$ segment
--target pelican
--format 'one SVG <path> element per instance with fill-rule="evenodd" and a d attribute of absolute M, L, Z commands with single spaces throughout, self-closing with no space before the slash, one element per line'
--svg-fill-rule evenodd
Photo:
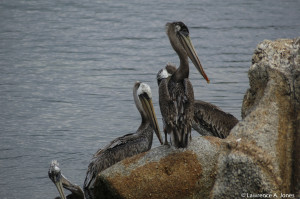
<path fill-rule="evenodd" d="M 93 189 L 96 178 L 98 173 L 109 167 L 114 164 L 128 157 L 150 150 L 152 145 L 153 135 L 154 130 L 161 144 L 163 143 L 156 117 L 152 102 L 152 96 L 150 87 L 146 83 L 136 82 L 133 88 L 133 95 L 135 103 L 137 108 L 140 113 L 142 120 L 140 125 L 138 129 L 135 133 L 125 135 L 116 139 L 112 141 L 106 146 L 102 149 L 98 150 L 94 155 L 88 167 L 88 169 L 84 183 L 84 189 Z"/>
<path fill-rule="evenodd" d="M 64 199 L 68 198 L 77 199 L 84 199 L 84 194 L 79 185 L 73 184 L 61 173 L 61 169 L 59 168 L 59 164 L 56 160 L 52 160 L 48 173 L 48 175 L 51 180 L 55 185 L 56 186 L 61 198 Z M 63 188 L 67 189 L 67 190 L 71 191 L 72 194 L 71 194 L 66 197 L 65 196 Z"/>
<path fill-rule="evenodd" d="M 182 22 L 166 23 L 166 33 L 173 48 L 179 57 L 180 61 L 180 65 L 172 75 L 170 78 L 165 79 L 160 82 L 159 91 L 159 101 L 161 113 L 163 118 L 165 137 L 165 144 L 168 144 L 167 138 L 167 134 L 170 134 L 171 138 L 171 145 L 173 145 L 177 148 L 186 148 L 191 138 L 191 131 L 194 114 L 194 94 L 192 85 L 188 78 L 189 76 L 189 57 L 197 69 L 209 84 L 209 80 L 203 69 L 201 64 L 190 39 L 188 27 Z"/>
<path fill-rule="evenodd" d="M 207 102 L 200 100 L 194 100 L 194 118 L 192 124 L 192 128 L 200 134 L 204 136 L 208 135 L 209 136 L 213 136 L 221 138 L 226 138 L 229 134 L 231 130 L 238 122 L 237 118 L 230 114 L 225 112 L 217 106 Z M 157 82 L 159 87 L 162 81 L 168 81 L 168 80 L 176 70 L 175 66 L 171 64 L 167 64 L 166 67 L 160 70 L 157 75 Z"/>
<path fill-rule="evenodd" d="M 128 157 L 150 150 L 152 145 L 153 137 L 153 132 L 154 130 L 161 144 L 163 144 L 162 138 L 160 132 L 154 109 L 152 102 L 152 94 L 150 88 L 146 83 L 136 82 L 133 88 L 133 95 L 135 103 L 137 108 L 140 113 L 142 120 L 140 125 L 138 129 L 135 133 L 125 135 L 116 139 L 112 141 L 106 146 L 102 149 L 99 149 L 94 155 L 88 167 L 88 169 L 84 183 L 84 189 L 86 194 L 92 194 L 89 190 L 93 190 L 94 184 L 98 173 L 102 171 L 116 163 Z M 63 187 L 71 191 L 76 197 L 80 198 L 84 198 L 83 193 L 81 189 L 78 185 L 73 184 L 69 181 L 62 175 L 59 167 L 57 162 L 53 161 L 50 166 L 49 173 L 48 171 L 49 177 L 55 184 L 61 196 L 61 198 L 65 199 L 65 198 L 62 186 Z"/>

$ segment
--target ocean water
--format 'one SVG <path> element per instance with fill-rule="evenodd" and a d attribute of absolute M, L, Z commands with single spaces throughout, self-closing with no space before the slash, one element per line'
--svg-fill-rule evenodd
<path fill-rule="evenodd" d="M 247 72 L 250 66 L 253 52 L 257 44 L 265 39 L 273 40 L 279 38 L 294 38 L 300 36 L 300 1 L 296 0 L 281 1 L 277 0 L 251 1 L 220 0 L 154 1 L 141 0 L 137 1 L 79 1 L 13 0 L 0 0 L 0 198 L 7 199 L 55 198 L 59 194 L 48 177 L 47 172 L 52 159 L 58 159 L 65 177 L 82 186 L 86 170 L 93 153 L 113 139 L 122 135 L 136 131 L 140 123 L 140 116 L 133 103 L 132 90 L 135 81 L 145 82 L 152 87 L 154 107 L 162 130 L 162 124 L 158 101 L 158 92 L 155 74 L 169 62 L 178 64 L 178 58 L 171 46 L 165 33 L 165 22 L 183 21 L 189 28 L 192 41 L 211 83 L 207 84 L 191 63 L 190 68 L 190 78 L 194 88 L 195 98 L 210 102 L 241 119 L 241 107 L 244 94 L 249 86 Z M 154 137 L 154 147 L 159 145 L 158 139 Z"/>

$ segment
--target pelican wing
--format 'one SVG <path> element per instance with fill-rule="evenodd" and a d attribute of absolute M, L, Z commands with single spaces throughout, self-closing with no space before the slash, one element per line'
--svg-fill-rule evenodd
<path fill-rule="evenodd" d="M 164 79 L 160 82 L 159 87 L 159 102 L 161 113 L 163 118 L 164 128 L 166 128 L 166 126 L 173 126 L 174 123 L 176 123 L 176 115 L 177 109 L 174 103 L 169 94 L 168 87 L 168 79 Z"/>
<path fill-rule="evenodd" d="M 118 146 L 119 145 L 127 144 L 125 143 L 128 142 L 128 138 L 133 138 L 131 137 L 135 135 L 132 133 L 129 134 L 127 134 L 123 136 L 117 138 L 112 141 L 108 144 L 102 149 L 98 149 L 98 150 L 93 156 L 94 158 L 100 155 L 105 151 L 109 149 L 111 149 Z"/>
<path fill-rule="evenodd" d="M 188 78 L 184 79 L 184 108 L 187 110 L 185 116 L 184 114 L 184 119 L 187 121 L 189 126 L 191 127 L 194 115 L 194 94 L 192 85 Z"/>
<path fill-rule="evenodd" d="M 218 107 L 210 103 L 205 102 L 200 100 L 195 100 L 194 107 L 194 114 L 193 129 L 200 133 L 200 134 L 205 136 L 206 135 L 215 136 L 221 138 L 226 138 L 230 132 L 230 131 L 238 122 L 238 120 L 232 115 L 223 111 Z"/>
<path fill-rule="evenodd" d="M 94 183 L 99 172 L 103 171 L 104 170 L 117 162 L 121 161 L 122 160 L 127 157 L 126 153 L 127 152 L 122 150 L 126 145 L 129 142 L 136 139 L 137 135 L 135 134 L 127 134 L 123 136 L 116 139 L 112 141 L 102 149 L 99 149 L 94 155 L 88 167 L 88 168 L 84 184 L 85 189 L 86 188 L 93 188 Z M 120 152 L 118 153 L 114 153 L 118 151 Z"/>
<path fill-rule="evenodd" d="M 166 79 L 162 80 L 159 87 L 159 99 L 160 107 L 162 115 L 164 122 L 165 130 L 169 134 L 171 134 L 172 144 L 176 146 L 183 145 L 184 148 L 190 138 L 190 132 L 194 114 L 193 108 L 194 98 L 193 89 L 190 82 L 187 78 L 182 82 L 177 83 L 171 79 L 170 80 Z M 172 95 L 169 94 L 172 93 Z"/>

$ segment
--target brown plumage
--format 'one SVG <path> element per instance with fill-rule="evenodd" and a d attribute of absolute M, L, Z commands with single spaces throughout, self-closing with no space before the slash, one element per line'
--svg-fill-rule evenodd
<path fill-rule="evenodd" d="M 192 126 L 192 128 L 198 132 L 202 135 L 208 135 L 217 137 L 222 138 L 226 138 L 229 134 L 231 130 L 238 122 L 237 118 L 235 118 L 232 114 L 224 112 L 218 107 L 210 103 L 199 100 L 195 100 L 194 105 L 194 120 Z"/>
<path fill-rule="evenodd" d="M 176 147 L 186 147 L 190 139 L 190 135 L 192 124 L 194 109 L 193 111 L 194 95 L 193 90 L 190 82 L 187 78 L 183 80 L 183 83 L 177 83 L 168 79 L 162 80 L 159 89 L 159 102 L 163 119 L 165 135 L 165 143 L 167 143 L 167 134 L 170 134 L 172 143 Z"/>
<path fill-rule="evenodd" d="M 84 183 L 84 189 L 94 189 L 94 183 L 97 177 L 98 173 L 102 171 L 116 163 L 124 159 L 146 151 L 150 150 L 152 145 L 153 135 L 154 131 L 162 145 L 162 141 L 155 113 L 152 102 L 152 96 L 150 87 L 146 83 L 136 82 L 133 88 L 133 95 L 136 106 L 141 115 L 142 120 L 140 125 L 138 129 L 135 133 L 128 134 L 121 137 L 115 139 L 102 149 L 99 149 L 94 155 L 88 167 L 88 169 Z"/>
<path fill-rule="evenodd" d="M 192 124 L 192 128 L 205 137 L 207 135 L 222 138 L 226 138 L 229 134 L 231 130 L 238 122 L 237 118 L 235 118 L 232 114 L 224 112 L 222 109 L 217 106 L 207 102 L 200 100 L 194 100 L 194 118 Z M 172 74 L 176 71 L 176 67 L 171 64 L 167 64 L 165 68 L 160 70 L 157 75 L 157 81 L 159 88 L 161 83 L 167 84 L 166 83 Z M 166 86 L 162 86 L 162 88 L 164 87 Z"/>
<path fill-rule="evenodd" d="M 167 134 L 171 135 L 171 144 L 178 148 L 186 148 L 191 138 L 191 131 L 194 114 L 194 94 L 192 85 L 188 78 L 189 76 L 189 66 L 188 57 L 190 58 L 195 66 L 205 79 L 209 82 L 209 81 L 203 69 L 189 37 L 189 31 L 186 25 L 181 22 L 166 23 L 166 32 L 169 38 L 171 45 L 178 55 L 180 60 L 180 65 L 170 78 L 163 79 L 160 83 L 159 88 L 159 102 L 164 124 L 165 142 L 167 145 Z"/>

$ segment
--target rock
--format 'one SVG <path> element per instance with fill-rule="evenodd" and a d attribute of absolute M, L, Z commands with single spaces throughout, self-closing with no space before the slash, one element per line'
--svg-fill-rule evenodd
<path fill-rule="evenodd" d="M 242 193 L 249 194 L 269 194 L 280 197 L 282 193 L 287 194 L 293 193 L 295 197 L 299 192 L 300 180 L 299 176 L 300 166 L 300 125 L 300 103 L 299 99 L 300 95 L 299 91 L 300 85 L 299 79 L 300 73 L 300 39 L 279 39 L 281 40 L 271 41 L 266 40 L 259 44 L 255 50 L 252 60 L 252 65 L 249 71 L 249 81 L 250 87 L 245 94 L 242 109 L 242 116 L 243 120 L 237 124 L 225 141 L 230 149 L 229 151 L 221 153 L 218 162 L 218 173 L 215 184 L 211 196 L 213 198 L 240 198 Z"/>
<path fill-rule="evenodd" d="M 163 146 L 155 148 L 149 151 L 124 160 L 99 173 L 96 182 L 94 193 L 97 198 L 232 198 L 251 197 L 251 194 L 264 194 L 257 197 L 274 196 L 280 198 L 281 194 L 292 194 L 296 197 L 300 190 L 300 46 L 300 38 L 292 40 L 288 39 L 282 39 L 274 41 L 264 41 L 258 45 L 254 53 L 249 73 L 250 87 L 245 94 L 242 109 L 243 120 L 236 125 L 226 139 L 206 136 L 194 138 L 187 149 L 176 149 Z"/>
<path fill-rule="evenodd" d="M 221 150 L 220 139 L 212 137 L 195 139 L 187 149 L 176 149 L 172 147 L 162 146 L 155 148 L 149 151 L 127 159 L 101 172 L 96 182 L 97 186 L 94 195 L 99 196 L 95 198 L 179 198 L 194 197 L 198 198 L 203 196 L 208 197 L 213 186 L 215 180 L 217 159 Z"/>
<path fill-rule="evenodd" d="M 249 77 L 250 87 L 245 94 L 242 109 L 242 116 L 244 120 L 232 134 L 238 137 L 243 137 L 253 141 L 258 146 L 264 150 L 275 159 L 274 171 L 276 175 L 282 179 L 282 183 L 279 187 L 281 192 L 288 192 L 300 190 L 300 110 L 300 39 L 300 37 L 294 40 L 286 39 L 282 39 L 274 41 L 265 41 L 259 44 L 255 50 L 252 60 L 252 65 L 249 71 Z"/>

